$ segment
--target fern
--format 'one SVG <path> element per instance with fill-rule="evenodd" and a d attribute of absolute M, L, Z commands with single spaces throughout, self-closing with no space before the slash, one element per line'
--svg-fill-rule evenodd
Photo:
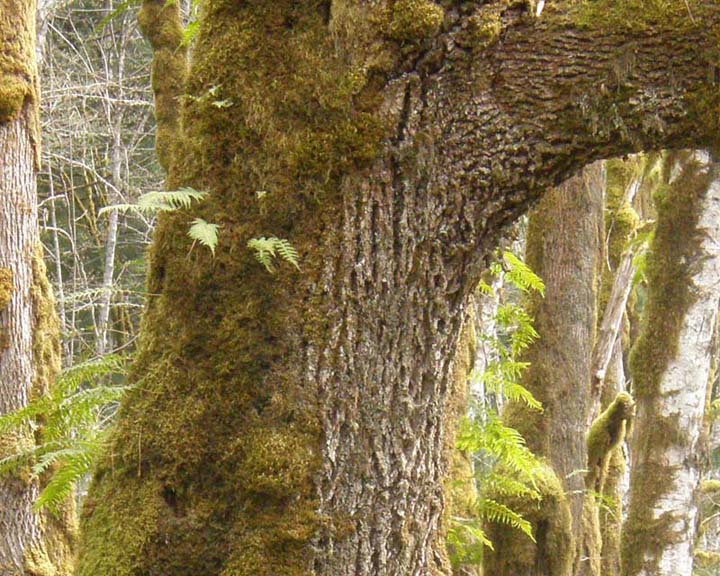
<path fill-rule="evenodd" d="M 126 393 L 130 386 L 118 385 L 102 385 L 97 382 L 126 375 L 126 359 L 112 354 L 102 358 L 83 362 L 68 369 L 58 378 L 50 393 L 33 400 L 25 408 L 0 417 L 0 435 L 27 439 L 16 452 L 0 460 L 0 476 L 26 469 L 36 478 L 42 478 L 43 488 L 35 505 L 36 509 L 46 508 L 53 512 L 57 512 L 78 483 L 89 474 L 104 446 L 107 432 L 107 424 L 114 414 L 120 400 Z M 34 442 L 32 433 L 40 429 L 41 443 Z"/>
<path fill-rule="evenodd" d="M 214 256 L 218 241 L 218 237 L 219 225 L 210 223 L 201 218 L 196 218 L 188 231 L 188 236 L 192 239 L 209 248 Z"/>
<path fill-rule="evenodd" d="M 123 212 L 132 211 L 141 214 L 154 214 L 165 211 L 171 211 L 183 208 L 189 208 L 194 201 L 200 201 L 206 196 L 206 192 L 201 192 L 189 187 L 185 187 L 175 191 L 153 191 L 140 196 L 136 204 L 118 204 L 104 207 L 97 213 L 100 215 L 115 210 Z"/>
<path fill-rule="evenodd" d="M 507 506 L 492 499 L 486 498 L 479 502 L 477 511 L 480 516 L 491 522 L 507 524 L 522 532 L 535 542 L 531 524 L 518 513 L 514 511 Z"/>
<path fill-rule="evenodd" d="M 510 251 L 504 251 L 502 255 L 503 261 L 507 267 L 506 278 L 515 286 L 525 292 L 536 292 L 544 296 L 544 284 L 541 278 L 530 269 L 523 261 Z"/>
<path fill-rule="evenodd" d="M 299 256 L 296 250 L 288 240 L 274 237 L 251 238 L 246 246 L 254 252 L 255 257 L 260 264 L 262 264 L 269 273 L 273 274 L 276 270 L 274 263 L 275 258 L 278 257 L 292 265 L 299 270 Z"/>
<path fill-rule="evenodd" d="M 529 450 L 522 435 L 516 430 L 504 424 L 496 410 L 481 404 L 472 408 L 473 418 L 464 418 L 459 428 L 456 441 L 458 449 L 472 456 L 478 492 L 473 519 L 455 518 L 452 522 L 448 539 L 454 564 L 477 564 L 482 560 L 482 547 L 493 547 L 482 527 L 482 522 L 499 522 L 510 526 L 533 538 L 531 525 L 522 515 L 497 499 L 521 498 L 525 500 L 541 500 L 537 482 L 544 469 L 542 462 Z M 495 320 L 500 335 L 484 337 L 484 342 L 491 350 L 491 360 L 482 373 L 474 371 L 469 378 L 477 384 L 482 384 L 486 390 L 514 402 L 520 402 L 535 410 L 542 411 L 542 404 L 521 383 L 523 374 L 530 364 L 520 359 L 522 353 L 539 337 L 533 326 L 533 319 L 524 307 L 513 302 L 504 302 L 497 310 Z M 490 274 L 498 277 L 503 276 L 505 281 L 522 293 L 536 292 L 542 295 L 544 290 L 542 280 L 521 260 L 510 252 L 504 252 L 490 268 Z M 480 293 L 491 296 L 496 291 L 489 281 L 479 285 Z"/>

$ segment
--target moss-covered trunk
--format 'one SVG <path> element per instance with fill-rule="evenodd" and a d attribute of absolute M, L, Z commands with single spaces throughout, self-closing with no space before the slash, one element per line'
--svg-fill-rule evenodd
<path fill-rule="evenodd" d="M 607 241 L 601 278 L 600 307 L 602 317 L 598 340 L 605 339 L 603 345 L 596 344 L 593 356 L 594 384 L 597 388 L 595 397 L 603 411 L 608 409 L 622 392 L 626 392 L 624 361 L 629 329 L 626 311 L 635 271 L 634 254 L 630 244 L 641 221 L 633 206 L 633 199 L 643 185 L 642 162 L 637 158 L 625 160 L 614 159 L 606 163 L 607 171 L 605 236 Z M 616 421 L 614 430 L 596 458 L 595 466 L 599 468 L 592 474 L 593 485 L 589 487 L 601 500 L 597 517 L 600 526 L 601 544 L 601 575 L 606 576 L 619 576 L 621 568 L 621 540 L 624 511 L 623 503 L 627 489 L 626 482 L 627 464 L 625 440 L 635 407 L 628 403 L 627 419 Z"/>
<path fill-rule="evenodd" d="M 670 157 L 670 181 L 657 197 L 658 223 L 648 262 L 649 293 L 640 336 L 631 356 L 631 369 L 638 406 L 636 423 L 631 445 L 633 457 L 629 512 L 623 535 L 623 575 L 628 576 L 691 576 L 697 510 L 695 494 L 701 470 L 697 452 L 713 355 L 711 347 L 720 298 L 720 176 L 718 164 L 704 151 Z"/>
<path fill-rule="evenodd" d="M 157 99 L 159 156 L 169 171 L 169 188 L 190 185 L 210 193 L 201 206 L 162 217 L 151 254 L 150 300 L 135 376 L 139 384 L 124 406 L 109 455 L 99 469 L 86 505 L 79 575 L 242 575 L 391 576 L 449 573 L 443 542 L 446 411 L 466 299 L 478 281 L 482 258 L 504 228 L 547 188 L 590 159 L 663 142 L 710 138 L 692 118 L 708 85 L 705 65 L 696 64 L 698 51 L 713 44 L 714 7 L 701 10 L 710 24 L 696 26 L 661 23 L 632 45 L 643 80 L 596 99 L 599 82 L 615 83 L 616 49 L 625 50 L 625 35 L 581 23 L 580 15 L 547 10 L 548 20 L 536 21 L 525 2 L 482 4 L 414 0 L 204 1 L 199 35 L 192 53 L 185 98 L 181 98 L 184 70 L 175 2 L 146 0 L 140 22 L 157 51 L 153 79 Z M 300 272 L 280 261 L 275 275 L 267 272 L 246 245 L 251 238 L 287 238 L 300 253 Z M 222 227 L 216 255 L 187 238 L 188 224 L 197 216 Z M 621 135 L 597 132 L 594 117 L 609 113 L 624 126 Z M 639 104 L 634 93 L 673 78 L 672 89 Z M 682 76 L 655 61 L 669 50 L 684 55 Z M 650 112 L 666 125 L 662 134 L 643 118 Z M 584 70 L 575 57 L 586 50 L 593 54 Z M 568 67 L 563 75 L 546 74 L 554 66 Z M 590 99 L 585 107 L 576 106 L 582 93 Z M 692 44 L 681 38 L 692 29 Z"/>
<path fill-rule="evenodd" d="M 59 331 L 51 292 L 45 275 L 38 229 L 36 187 L 36 175 L 38 159 L 37 77 L 35 66 L 35 2 L 4 0 L 0 2 L 0 415 L 25 407 L 30 399 L 46 392 L 59 367 Z M 41 486 L 26 466 L 14 473 L 0 478 L 0 573 L 4 576 L 68 576 L 71 572 L 71 549 L 74 529 L 72 509 L 60 518 L 34 513 L 32 506 Z M 23 433 L 4 434 L 0 439 L 0 459 L 31 449 L 37 438 L 29 426 Z"/>

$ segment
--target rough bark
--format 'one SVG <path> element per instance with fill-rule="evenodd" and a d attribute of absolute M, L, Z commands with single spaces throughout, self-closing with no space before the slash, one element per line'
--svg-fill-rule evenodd
<path fill-rule="evenodd" d="M 673 167 L 669 193 L 659 198 L 657 229 L 648 264 L 649 295 L 640 338 L 632 353 L 631 367 L 638 407 L 636 430 L 632 439 L 633 465 L 632 469 L 629 514 L 623 533 L 623 574 L 627 576 L 691 576 L 693 568 L 693 549 L 697 512 L 695 493 L 699 480 L 698 443 L 702 427 L 708 381 L 712 360 L 711 344 L 720 298 L 720 176 L 718 164 L 705 152 L 695 152 L 680 159 Z"/>
<path fill-rule="evenodd" d="M 590 160 L 633 150 L 711 139 L 711 128 L 696 120 L 710 105 L 705 50 L 713 45 L 718 11 L 713 3 L 691 3 L 704 26 L 668 18 L 643 29 L 608 30 L 583 21 L 583 13 L 548 7 L 536 21 L 525 3 L 433 3 L 427 0 L 366 1 L 209 0 L 204 10 L 182 109 L 182 124 L 170 149 L 161 146 L 161 159 L 169 168 L 169 187 L 189 185 L 210 191 L 209 199 L 192 214 L 223 225 L 216 258 L 187 239 L 188 214 L 164 216 L 153 247 L 144 338 L 135 373 L 142 385 L 128 398 L 115 433 L 112 454 L 98 470 L 87 505 L 79 575 L 252 575 L 378 576 L 449 573 L 441 529 L 444 506 L 446 406 L 466 298 L 478 281 L 483 256 L 502 232 L 541 192 Z M 287 267 L 270 277 L 245 247 L 249 238 L 273 235 L 289 239 L 302 255 L 300 274 Z M 169 68 L 155 61 L 154 76 L 160 121 L 178 100 L 161 100 Z M 489 18 L 502 33 L 500 42 L 487 42 L 476 26 Z M 161 11 L 170 6 L 158 1 L 145 3 Z M 617 74 L 619 60 L 633 63 Z M 214 106 L 217 96 L 231 105 Z"/>
<path fill-rule="evenodd" d="M 35 2 L 0 1 L 0 44 L 3 48 L 0 58 L 0 415 L 25 407 L 31 398 L 46 392 L 59 368 L 59 331 L 41 254 L 36 207 L 37 125 L 36 71 L 34 66 Z M 69 576 L 71 567 L 73 521 L 71 509 L 59 519 L 36 513 L 32 506 L 41 486 L 26 467 L 0 479 L 0 573 L 4 576 Z M 25 431 L 0 436 L 0 459 L 31 449 L 37 438 L 29 426 Z"/>

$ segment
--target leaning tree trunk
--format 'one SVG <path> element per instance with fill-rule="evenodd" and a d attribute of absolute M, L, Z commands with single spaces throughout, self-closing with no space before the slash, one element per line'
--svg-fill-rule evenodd
<path fill-rule="evenodd" d="M 695 496 L 701 469 L 697 454 L 704 413 L 707 387 L 713 355 L 711 345 L 720 299 L 720 167 L 705 151 L 674 157 L 669 188 L 658 199 L 658 223 L 648 262 L 649 295 L 640 336 L 631 356 L 631 368 L 638 405 L 635 431 L 631 445 L 633 458 L 628 519 L 624 527 L 622 558 L 624 576 L 690 576 L 693 571 L 693 551 L 697 512 Z"/>
<path fill-rule="evenodd" d="M 209 194 L 192 210 L 162 217 L 151 254 L 149 301 L 135 374 L 138 385 L 124 405 L 108 456 L 98 470 L 86 504 L 79 575 L 247 575 L 384 576 L 449 574 L 443 540 L 446 410 L 466 299 L 478 281 L 483 257 L 503 230 L 544 190 L 590 160 L 647 146 L 707 139 L 712 132 L 697 116 L 713 106 L 707 69 L 698 56 L 713 46 L 719 9 L 714 2 L 693 1 L 694 21 L 676 11 L 646 27 L 599 27 L 591 6 L 568 13 L 549 8 L 535 21 L 524 2 L 434 3 L 429 0 L 205 1 L 184 98 L 182 39 L 176 1 L 145 0 L 140 21 L 156 52 L 153 75 L 157 106 L 159 159 L 169 170 L 169 188 L 190 185 Z M 287 238 L 301 255 L 299 272 L 281 261 L 270 275 L 247 246 L 253 238 Z M 216 255 L 187 237 L 188 225 L 196 217 L 221 226 Z M 618 75 L 617 57 L 626 51 L 633 59 L 633 72 Z"/>
<path fill-rule="evenodd" d="M 31 398 L 46 392 L 59 367 L 59 331 L 51 291 L 45 275 L 38 229 L 36 190 L 36 175 L 38 156 L 37 80 L 35 66 L 35 3 L 24 0 L 2 0 L 0 4 L 0 337 L 0 415 L 23 408 Z M 16 472 L 0 478 L 0 576 L 13 576 L 55 574 L 59 576 L 69 576 L 71 569 L 72 511 L 58 519 L 34 512 L 33 505 L 41 487 L 25 466 Z M 31 449 L 36 440 L 33 430 L 29 427 L 21 433 L 4 433 L 0 438 L 0 459 Z"/>

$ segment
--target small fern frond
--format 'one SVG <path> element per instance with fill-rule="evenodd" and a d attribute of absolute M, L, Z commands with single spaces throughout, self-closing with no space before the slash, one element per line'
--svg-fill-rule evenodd
<path fill-rule="evenodd" d="M 534 542 L 535 540 L 532 530 L 532 525 L 518 513 L 514 511 L 507 506 L 492 499 L 484 498 L 478 502 L 477 511 L 480 516 L 491 522 L 505 524 L 517 529 L 524 533 Z"/>
<path fill-rule="evenodd" d="M 140 214 L 154 214 L 165 211 L 171 211 L 183 208 L 189 208 L 193 201 L 200 201 L 206 196 L 206 192 L 201 192 L 189 187 L 185 187 L 174 191 L 155 191 L 144 194 L 139 197 L 137 203 L 133 204 L 118 204 L 104 207 L 97 213 L 100 215 L 115 210 L 123 212 L 129 211 L 133 211 Z"/>
<path fill-rule="evenodd" d="M 531 270 L 529 266 L 514 254 L 509 251 L 503 251 L 503 260 L 507 268 L 506 279 L 519 289 L 525 292 L 536 292 L 544 296 L 545 286 L 541 278 Z"/>
<path fill-rule="evenodd" d="M 278 257 L 292 265 L 299 270 L 299 256 L 296 250 L 288 240 L 275 237 L 261 237 L 250 239 L 247 244 L 248 248 L 252 250 L 258 262 L 263 265 L 268 272 L 272 274 L 276 271 L 274 264 L 274 259 Z"/>
<path fill-rule="evenodd" d="M 192 239 L 209 248 L 214 256 L 218 241 L 219 225 L 208 222 L 201 218 L 196 218 L 188 231 L 188 236 Z"/>

